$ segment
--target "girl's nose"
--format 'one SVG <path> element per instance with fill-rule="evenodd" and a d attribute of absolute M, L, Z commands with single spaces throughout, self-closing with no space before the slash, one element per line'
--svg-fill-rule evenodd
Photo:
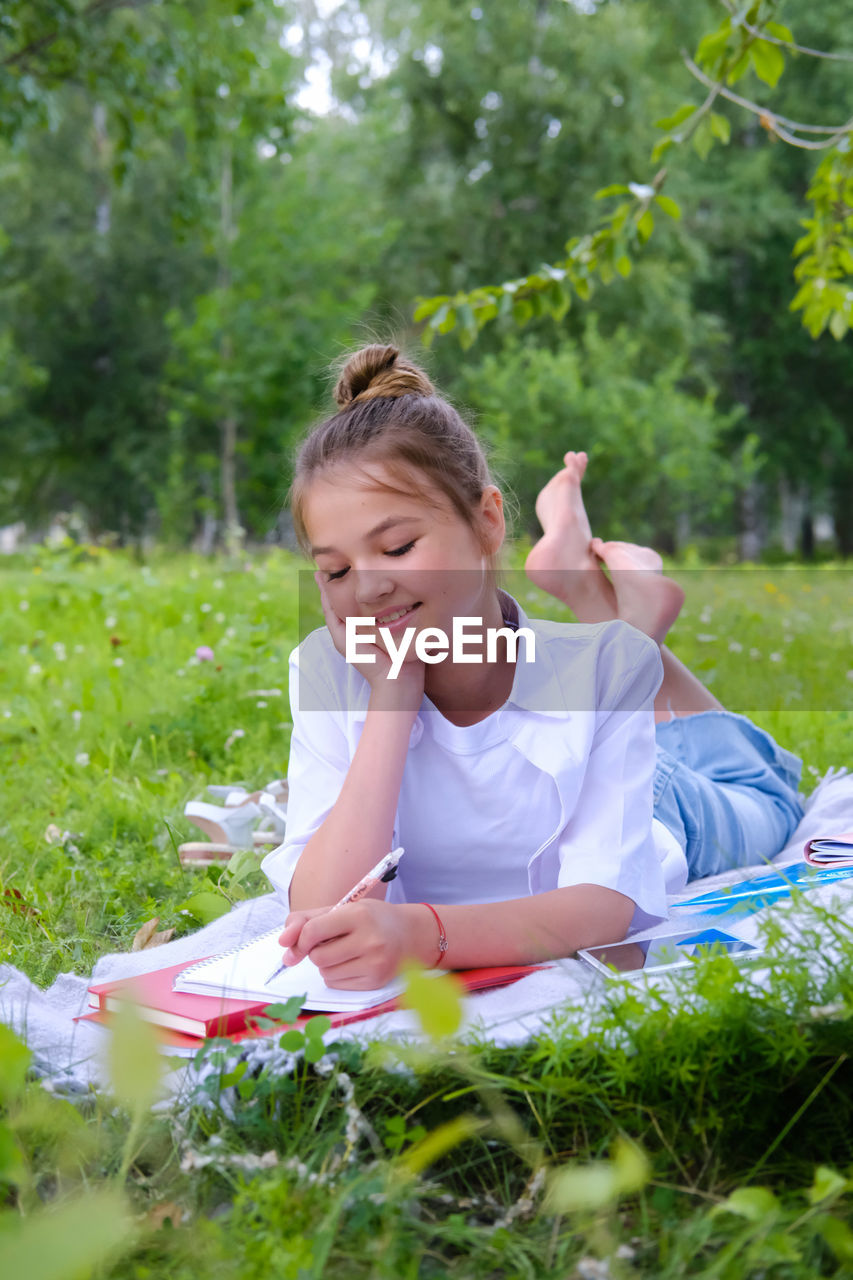
<path fill-rule="evenodd" d="M 360 606 L 369 607 L 387 597 L 394 589 L 393 580 L 386 571 L 379 569 L 365 569 L 357 572 L 356 599 Z"/>

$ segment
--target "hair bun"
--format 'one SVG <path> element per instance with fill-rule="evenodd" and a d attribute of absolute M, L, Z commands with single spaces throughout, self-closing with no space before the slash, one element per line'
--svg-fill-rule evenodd
<path fill-rule="evenodd" d="M 372 344 L 356 352 L 347 360 L 334 390 L 334 399 L 342 410 L 356 401 L 362 402 L 379 397 L 394 398 L 410 394 L 425 396 L 434 395 L 434 388 L 423 370 L 400 355 L 399 349 L 390 345 Z"/>

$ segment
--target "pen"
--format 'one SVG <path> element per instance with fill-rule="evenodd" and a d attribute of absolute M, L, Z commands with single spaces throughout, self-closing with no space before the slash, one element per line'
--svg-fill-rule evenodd
<path fill-rule="evenodd" d="M 395 878 L 397 873 L 397 868 L 404 851 L 401 846 L 386 855 L 364 876 L 336 903 L 328 910 L 332 910 L 359 900 L 368 893 L 379 882 L 389 882 Z M 283 971 L 289 967 L 282 962 L 265 981 L 265 986 L 272 981 Z"/>

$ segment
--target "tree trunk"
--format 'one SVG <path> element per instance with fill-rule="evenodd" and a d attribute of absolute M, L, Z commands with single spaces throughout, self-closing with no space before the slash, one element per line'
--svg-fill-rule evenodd
<path fill-rule="evenodd" d="M 232 339 L 227 330 L 226 316 L 229 290 L 231 285 L 230 250 L 233 234 L 232 195 L 232 150 L 230 140 L 224 146 L 220 190 L 220 238 L 218 282 L 223 329 L 220 345 L 220 358 L 225 371 L 233 358 Z M 220 476 L 224 521 L 223 535 L 226 548 L 231 550 L 239 546 L 242 534 L 236 495 L 236 460 L 237 422 L 231 402 L 231 394 L 226 392 L 227 400 L 220 422 L 221 459 Z"/>
<path fill-rule="evenodd" d="M 853 557 L 853 474 L 843 474 L 835 478 L 832 493 L 832 508 L 838 551 L 843 558 Z"/>
<path fill-rule="evenodd" d="M 813 514 L 811 508 L 810 496 L 807 494 L 801 519 L 800 534 L 800 551 L 803 558 L 810 561 L 814 558 L 815 546 L 815 538 Z"/>
<path fill-rule="evenodd" d="M 763 547 L 763 537 L 760 525 L 760 494 L 759 487 L 755 479 L 751 479 L 740 493 L 740 519 L 739 556 L 742 561 L 753 561 L 759 558 Z"/>
<path fill-rule="evenodd" d="M 787 555 L 792 556 L 797 552 L 797 540 L 802 511 L 799 500 L 793 493 L 787 479 L 783 477 L 779 482 L 778 490 L 780 513 L 780 541 L 783 549 Z"/>

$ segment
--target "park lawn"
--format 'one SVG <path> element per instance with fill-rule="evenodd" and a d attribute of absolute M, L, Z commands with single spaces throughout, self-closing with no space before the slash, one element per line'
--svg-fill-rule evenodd
<path fill-rule="evenodd" d="M 80 1124 L 69 1120 L 29 1121 L 42 1090 L 1 1084 L 29 1169 L 10 1178 L 26 1210 L 85 1183 L 87 1196 L 119 1181 L 138 1224 L 104 1274 L 131 1275 L 355 1276 L 842 1275 L 853 1260 L 849 1187 L 851 963 L 815 982 L 792 957 L 772 996 L 745 989 L 726 962 L 711 961 L 695 978 L 703 1006 L 697 1014 L 618 999 L 596 1034 L 582 1035 L 556 1018 L 552 1035 L 524 1048 L 450 1053 L 440 1045 L 402 1064 L 347 1050 L 336 1065 L 300 1066 L 287 1079 L 225 1077 L 182 1119 L 146 1120 L 130 1148 L 123 1112 L 94 1099 Z M 155 553 L 143 565 L 122 554 L 69 546 L 10 559 L 0 572 L 0 882 L 39 913 L 4 910 L 1 954 L 45 985 L 60 971 L 88 972 L 101 953 L 127 949 L 144 921 L 185 932 L 199 924 L 183 907 L 203 885 L 226 901 L 265 890 L 261 875 L 182 870 L 175 846 L 196 833 L 181 811 L 210 781 L 264 783 L 285 773 L 288 753 L 287 657 L 301 632 L 320 621 L 313 604 L 299 609 L 299 560 L 277 551 L 229 562 Z M 688 596 L 671 645 L 730 709 L 749 714 L 804 760 L 804 791 L 831 765 L 849 764 L 853 702 L 853 574 L 841 567 L 676 569 Z M 568 617 L 511 569 L 506 584 L 533 616 Z M 589 1165 L 578 1189 L 571 1170 Z"/>

